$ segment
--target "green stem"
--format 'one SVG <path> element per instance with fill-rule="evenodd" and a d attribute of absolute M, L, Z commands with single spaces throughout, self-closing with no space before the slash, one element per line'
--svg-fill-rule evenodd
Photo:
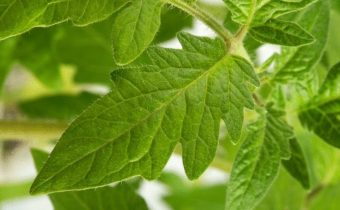
<path fill-rule="evenodd" d="M 166 2 L 178 8 L 183 11 L 200 20 L 208 26 L 213 30 L 220 36 L 223 38 L 228 48 L 231 44 L 231 40 L 232 34 L 222 25 L 216 20 L 204 11 L 200 9 L 197 5 L 193 4 L 189 4 L 185 2 L 182 0 L 167 0 Z"/>
<path fill-rule="evenodd" d="M 63 122 L 45 122 L 39 121 L 41 122 L 13 121 L 0 121 L 0 141 L 3 140 L 13 139 L 22 140 L 41 140 L 58 139 L 66 128 L 67 128 L 68 124 Z"/>

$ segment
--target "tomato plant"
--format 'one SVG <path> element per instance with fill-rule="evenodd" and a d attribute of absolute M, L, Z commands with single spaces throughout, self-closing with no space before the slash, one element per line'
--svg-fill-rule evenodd
<path fill-rule="evenodd" d="M 35 0 L 0 0 L 0 83 L 2 87 L 1 98 L 5 114 L 0 123 L 1 147 L 6 148 L 6 143 L 17 139 L 30 142 L 30 146 L 41 148 L 30 150 L 38 172 L 34 180 L 24 184 L 0 185 L 0 201 L 27 194 L 29 184 L 31 197 L 37 194 L 48 194 L 55 210 L 84 209 L 149 209 L 148 204 L 138 192 L 141 183 L 154 180 L 167 186 L 168 192 L 162 200 L 173 209 L 260 210 L 304 210 L 339 209 L 337 197 L 340 193 L 340 87 L 339 38 L 340 8 L 337 0 L 268 0 L 264 1 L 248 0 L 199 1 L 192 0 Z M 200 178 L 208 168 L 217 168 L 229 176 L 226 184 L 204 185 Z M 173 154 L 181 156 L 186 178 L 164 171 L 165 166 Z M 199 36 L 187 31 L 197 26 L 196 20 L 210 28 L 214 35 Z M 275 53 L 260 53 L 261 49 L 269 49 L 269 45 L 280 49 Z M 180 43 L 180 49 L 164 47 L 170 41 Z"/>

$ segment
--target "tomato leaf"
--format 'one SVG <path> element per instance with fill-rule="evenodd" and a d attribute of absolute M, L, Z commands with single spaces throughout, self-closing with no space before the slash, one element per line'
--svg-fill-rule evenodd
<path fill-rule="evenodd" d="M 248 88 L 248 84 L 259 85 L 258 79 L 251 65 L 245 60 L 237 56 L 226 55 L 224 43 L 220 40 L 198 37 L 183 33 L 178 36 L 184 50 L 167 49 L 156 47 L 150 47 L 142 58 L 144 62 L 140 64 L 136 63 L 116 70 L 112 73 L 112 77 L 114 85 L 112 92 L 102 98 L 92 105 L 75 120 L 63 135 L 53 151 L 50 157 L 36 179 L 31 189 L 32 193 L 50 192 L 73 189 L 80 189 L 104 185 L 133 176 L 140 175 L 148 179 L 154 179 L 158 177 L 178 142 L 182 144 L 184 165 L 188 178 L 194 179 L 200 176 L 209 165 L 215 155 L 218 139 L 218 134 L 221 118 L 225 121 L 230 135 L 235 139 L 239 138 L 243 121 L 243 107 L 252 108 L 253 104 L 251 92 Z"/>

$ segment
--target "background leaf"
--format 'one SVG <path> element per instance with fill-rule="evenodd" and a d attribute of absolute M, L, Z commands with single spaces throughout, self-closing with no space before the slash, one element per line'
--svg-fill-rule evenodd
<path fill-rule="evenodd" d="M 233 166 L 227 188 L 226 209 L 229 210 L 241 210 L 254 209 L 257 204 L 261 201 L 270 187 L 278 173 L 281 159 L 289 158 L 289 152 L 287 146 L 292 135 L 291 128 L 283 121 L 280 118 L 279 112 L 268 107 L 268 113 L 261 113 L 261 118 L 251 125 L 249 134 L 237 153 Z"/>
<path fill-rule="evenodd" d="M 33 1 L 19 0 L 15 1 L 9 0 L 2 0 L 0 8 L 0 14 L 2 14 L 0 20 L 0 40 L 23 33 L 35 27 L 44 27 L 49 26 L 69 20 L 70 20 L 76 25 L 82 26 L 102 20 L 107 18 L 124 5 L 128 1 L 124 0 L 110 0 L 88 1 L 86 5 L 82 0 L 69 0 L 71 1 L 57 0 L 52 1 L 46 0 L 31 0 Z"/>
<path fill-rule="evenodd" d="M 271 19 L 262 25 L 259 25 L 251 28 L 250 32 L 249 32 L 251 36 L 259 41 L 287 46 L 298 46 L 307 44 L 313 42 L 314 40 L 313 36 L 312 36 L 298 25 L 297 24 L 273 19 Z"/>
<path fill-rule="evenodd" d="M 277 66 L 275 68 L 275 75 L 274 80 L 284 82 L 290 82 L 312 76 L 313 74 L 311 73 L 323 54 L 327 42 L 329 21 L 329 5 L 328 1 L 319 1 L 313 5 L 309 7 L 304 11 L 298 15 L 297 19 L 297 23 L 301 25 L 305 29 L 314 36 L 315 40 L 314 42 L 308 45 L 303 46 L 296 48 L 290 47 L 286 47 L 282 49 L 282 53 L 278 58 Z"/>
<path fill-rule="evenodd" d="M 226 189 L 225 185 L 221 184 L 207 185 L 201 185 L 193 183 L 188 183 L 184 180 L 174 174 L 166 173 L 160 177 L 160 181 L 168 187 L 169 193 L 162 198 L 172 209 L 177 210 L 207 210 L 205 209 L 214 210 L 220 210 L 224 209 L 225 199 L 225 193 Z"/>
<path fill-rule="evenodd" d="M 171 39 L 176 37 L 176 34 L 183 29 L 188 28 L 192 28 L 193 26 L 193 17 L 174 7 L 165 5 L 162 10 L 161 19 L 161 24 L 158 32 L 156 35 L 154 42 L 157 43 L 163 42 Z"/>
<path fill-rule="evenodd" d="M 108 187 L 98 188 L 94 190 L 88 190 L 76 192 L 71 192 L 59 193 L 48 195 L 53 205 L 55 210 L 66 210 L 77 209 L 81 210 L 96 209 L 125 210 L 147 210 L 148 208 L 144 200 L 139 195 L 134 192 L 132 187 L 125 183 L 121 183 L 113 187 Z M 40 150 L 33 149 L 31 152 L 35 163 L 37 168 L 40 169 L 47 158 L 48 154 Z"/>
<path fill-rule="evenodd" d="M 282 161 L 283 165 L 287 170 L 294 178 L 298 180 L 305 189 L 309 189 L 310 187 L 310 180 L 309 173 L 306 160 L 304 154 L 300 145 L 297 139 L 292 139 L 290 140 L 291 152 L 291 158 L 288 160 L 284 160 Z"/>
<path fill-rule="evenodd" d="M 9 71 L 10 71 L 12 65 L 13 53 L 14 50 L 16 45 L 16 40 L 14 39 L 10 39 L 5 41 L 0 42 L 0 92 L 1 92 L 3 84 Z"/>
<path fill-rule="evenodd" d="M 323 84 L 320 88 L 319 93 L 307 104 L 303 107 L 299 113 L 299 118 L 303 125 L 314 132 L 328 143 L 336 147 L 340 148 L 340 143 L 339 139 L 340 133 L 340 120 L 338 117 L 340 113 L 340 91 L 339 87 L 340 77 L 340 63 L 332 68 L 328 74 Z"/>
<path fill-rule="evenodd" d="M 77 117 L 84 109 L 96 100 L 99 96 L 84 92 L 77 95 L 73 95 L 63 94 L 43 97 L 36 99 L 25 101 L 19 104 L 20 110 L 27 116 L 32 119 L 52 119 L 65 120 L 70 121 Z"/>
<path fill-rule="evenodd" d="M 161 10 L 164 3 L 158 0 L 134 0 L 126 7 L 117 13 L 114 18 L 112 33 L 113 42 L 113 46 L 114 56 L 116 63 L 121 64 L 125 64 L 129 63 L 139 56 L 148 46 L 153 40 L 159 28 L 160 24 Z"/>
<path fill-rule="evenodd" d="M 232 19 L 236 22 L 243 25 L 257 25 L 262 24 L 268 21 L 269 19 L 278 17 L 285 14 L 298 10 L 302 9 L 307 6 L 315 2 L 314 0 L 289 1 L 279 0 L 269 0 L 265 2 L 260 1 L 246 0 L 224 0 L 228 8 L 232 14 Z"/>

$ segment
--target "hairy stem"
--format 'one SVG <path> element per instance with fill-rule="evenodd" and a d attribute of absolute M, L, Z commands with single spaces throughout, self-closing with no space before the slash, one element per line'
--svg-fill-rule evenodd
<path fill-rule="evenodd" d="M 59 138 L 65 129 L 67 128 L 68 124 L 63 122 L 45 122 L 39 121 L 41 122 L 13 121 L 0 121 L 0 141 L 9 139 L 28 140 L 55 139 Z"/>
<path fill-rule="evenodd" d="M 230 47 L 232 34 L 222 25 L 216 20 L 207 13 L 199 8 L 197 5 L 193 4 L 189 4 L 185 2 L 182 0 L 167 0 L 167 4 L 168 3 L 191 15 L 192 16 L 200 20 L 208 26 L 220 36 L 223 38 L 228 48 Z"/>

